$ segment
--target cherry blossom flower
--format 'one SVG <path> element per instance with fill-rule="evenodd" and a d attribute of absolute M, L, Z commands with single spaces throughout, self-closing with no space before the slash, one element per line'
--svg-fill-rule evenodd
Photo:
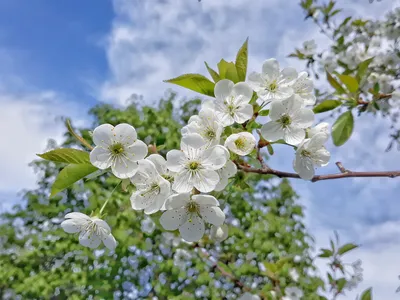
<path fill-rule="evenodd" d="M 308 73 L 306 72 L 300 72 L 297 78 L 294 82 L 292 86 L 295 95 L 299 96 L 303 102 L 303 106 L 310 106 L 315 105 L 316 101 L 316 98 L 313 91 L 314 87 L 313 85 L 313 81 L 309 78 L 308 77 Z"/>
<path fill-rule="evenodd" d="M 67 214 L 64 221 L 60 224 L 66 233 L 79 233 L 79 243 L 83 246 L 88 247 L 93 249 L 96 248 L 103 242 L 106 247 L 111 250 L 114 250 L 116 246 L 116 241 L 111 233 L 111 229 L 108 224 L 104 221 L 96 217 L 90 217 L 82 213 L 77 212 L 73 212 Z"/>
<path fill-rule="evenodd" d="M 220 226 L 215 226 L 213 225 L 210 230 L 210 239 L 216 242 L 221 242 L 225 240 L 228 236 L 228 226 L 225 224 L 224 224 Z"/>
<path fill-rule="evenodd" d="M 285 142 L 291 145 L 296 145 L 302 142 L 305 137 L 305 129 L 310 126 L 311 126 L 314 120 L 314 115 L 312 109 L 302 108 L 302 102 L 294 96 L 292 96 L 284 100 L 272 102 L 269 115 L 272 120 L 262 126 L 261 131 L 262 136 L 267 140 L 272 142 L 283 138 Z"/>
<path fill-rule="evenodd" d="M 234 124 L 235 122 L 241 124 L 250 119 L 253 114 L 253 106 L 249 103 L 252 97 L 253 92 L 250 86 L 242 81 L 236 84 L 229 80 L 224 79 L 217 82 L 214 89 L 216 99 L 215 104 L 215 113 L 222 125 L 227 126 Z"/>
<path fill-rule="evenodd" d="M 285 290 L 285 296 L 281 299 L 284 300 L 300 300 L 303 296 L 303 291 L 300 289 L 296 287 L 287 287 Z"/>
<path fill-rule="evenodd" d="M 225 215 L 219 207 L 219 203 L 217 199 L 210 195 L 199 194 L 197 195 L 191 195 L 187 193 L 171 195 L 167 200 L 165 206 L 167 210 L 163 214 L 160 219 L 161 225 L 167 230 L 174 230 L 178 229 L 183 239 L 189 242 L 194 242 L 199 240 L 203 237 L 205 230 L 205 226 L 204 222 L 206 222 L 216 226 L 221 226 L 225 220 Z"/>
<path fill-rule="evenodd" d="M 102 124 L 95 129 L 93 133 L 93 141 L 96 146 L 90 153 L 90 162 L 96 167 L 103 170 L 111 167 L 112 173 L 117 177 L 123 179 L 131 177 L 137 172 L 138 166 L 138 161 L 142 159 L 147 155 L 148 149 L 145 143 L 137 139 L 137 134 L 135 128 L 128 124 L 120 124 L 115 127 L 109 124 Z"/>
<path fill-rule="evenodd" d="M 250 74 L 248 78 L 248 82 L 252 89 L 256 92 L 258 96 L 264 103 L 268 103 L 275 100 L 281 100 L 290 97 L 294 92 L 291 86 L 297 77 L 297 71 L 293 68 L 289 67 L 281 70 L 279 64 L 276 59 L 272 58 L 265 61 L 262 67 L 262 74 L 254 72 Z"/>
<path fill-rule="evenodd" d="M 241 132 L 236 134 L 232 134 L 226 139 L 225 143 L 225 147 L 226 147 L 231 151 L 239 155 L 243 156 L 247 155 L 253 151 L 256 143 L 256 139 L 255 138 L 251 133 L 247 132 Z"/>

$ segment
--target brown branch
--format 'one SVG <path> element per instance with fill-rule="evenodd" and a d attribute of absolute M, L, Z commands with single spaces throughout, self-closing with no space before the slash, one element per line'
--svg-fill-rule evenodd
<path fill-rule="evenodd" d="M 348 170 L 343 167 L 342 163 L 338 162 L 335 164 L 339 167 L 340 173 L 324 175 L 316 175 L 310 180 L 313 182 L 317 182 L 317 181 L 337 179 L 343 178 L 358 177 L 386 177 L 391 178 L 400 177 L 400 171 L 391 171 L 369 172 L 357 172 Z M 266 174 L 274 175 L 281 178 L 293 178 L 300 179 L 299 175 L 295 173 L 286 172 L 277 170 L 270 168 L 256 168 L 248 166 L 243 165 L 235 162 L 238 168 L 245 172 L 249 173 Z"/>

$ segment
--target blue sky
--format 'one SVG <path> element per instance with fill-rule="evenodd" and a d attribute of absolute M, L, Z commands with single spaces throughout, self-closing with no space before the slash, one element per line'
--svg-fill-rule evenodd
<path fill-rule="evenodd" d="M 285 57 L 305 40 L 314 38 L 322 49 L 328 42 L 310 22 L 303 22 L 304 17 L 296 1 L 266 0 L 225 0 L 165 0 L 66 1 L 38 0 L 27 5 L 27 0 L 2 0 L 0 4 L 0 85 L 0 127 L 10 129 L 3 133 L 9 146 L 0 148 L 0 202 L 4 210 L 20 199 L 17 194 L 21 189 L 35 187 L 35 176 L 27 164 L 45 147 L 47 138 L 62 139 L 63 126 L 55 118 L 62 115 L 72 117 L 76 124 L 89 124 L 86 111 L 100 101 L 122 105 L 131 94 L 141 94 L 148 103 L 154 102 L 169 88 L 173 88 L 183 96 L 193 96 L 191 92 L 166 84 L 161 81 L 184 73 L 196 72 L 205 74 L 204 60 L 214 66 L 222 57 L 232 60 L 237 50 L 246 38 L 250 37 L 249 52 L 249 70 L 258 71 L 266 58 L 276 57 L 283 66 L 292 65 L 302 71 L 303 63 Z M 327 245 L 328 236 L 337 229 L 345 241 L 356 241 L 364 246 L 350 258 L 360 257 L 364 260 L 365 280 L 363 287 L 374 285 L 376 299 L 396 299 L 394 291 L 397 287 L 400 261 L 400 206 L 398 202 L 400 187 L 398 179 L 350 179 L 315 183 L 292 181 L 306 209 L 306 221 L 319 246 Z M 400 169 L 399 152 L 383 153 L 387 143 L 388 122 L 381 119 L 364 118 L 358 120 L 353 138 L 344 146 L 338 149 L 332 145 L 332 164 L 320 172 L 336 172 L 334 161 L 342 161 L 347 168 L 361 170 L 381 170 Z M 374 18 L 399 5 L 399 1 L 384 0 L 370 4 L 368 0 L 347 1 L 339 0 L 339 6 L 345 7 L 346 13 Z M 270 163 L 276 168 L 291 170 L 292 152 L 280 147 Z M 354 299 L 354 293 L 342 299 Z"/>

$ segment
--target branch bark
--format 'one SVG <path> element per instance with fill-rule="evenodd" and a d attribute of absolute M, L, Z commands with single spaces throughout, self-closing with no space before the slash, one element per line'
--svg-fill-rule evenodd
<path fill-rule="evenodd" d="M 358 177 L 386 177 L 391 178 L 400 177 L 400 171 L 389 171 L 367 172 L 363 172 L 351 171 L 344 168 L 341 162 L 337 162 L 336 164 L 341 172 L 339 173 L 324 175 L 317 175 L 312 178 L 311 181 L 314 182 L 325 180 L 329 180 L 345 178 Z M 270 175 L 274 175 L 281 178 L 291 178 L 300 179 L 300 176 L 296 173 L 286 172 L 273 169 L 269 167 L 259 168 L 255 168 L 250 166 L 246 166 L 235 162 L 238 168 L 245 172 L 249 173 L 253 173 Z"/>

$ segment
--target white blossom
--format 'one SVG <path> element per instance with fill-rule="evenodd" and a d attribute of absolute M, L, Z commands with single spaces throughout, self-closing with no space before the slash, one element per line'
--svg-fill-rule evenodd
<path fill-rule="evenodd" d="M 272 120 L 262 126 L 261 131 L 262 136 L 267 140 L 273 142 L 283 138 L 285 142 L 291 145 L 296 145 L 302 142 L 305 137 L 305 128 L 311 126 L 314 120 L 314 115 L 312 109 L 302 108 L 302 101 L 294 96 L 293 96 L 281 101 L 276 101 L 271 104 L 269 116 Z"/>
<path fill-rule="evenodd" d="M 260 300 L 260 297 L 258 295 L 254 295 L 248 292 L 244 293 L 240 298 L 239 296 L 238 300 Z"/>
<path fill-rule="evenodd" d="M 229 155 L 229 153 L 225 147 L 219 145 L 205 149 L 205 147 L 195 148 L 189 146 L 182 142 L 181 145 L 181 151 L 177 150 L 172 150 L 167 153 L 167 165 L 168 169 L 176 173 L 172 189 L 179 193 L 183 193 L 191 191 L 194 187 L 201 192 L 209 192 L 215 189 L 220 179 L 220 178 L 216 170 L 220 169 L 225 165 Z"/>
<path fill-rule="evenodd" d="M 151 154 L 145 159 L 151 161 L 154 165 L 159 175 L 170 182 L 172 182 L 174 177 L 176 174 L 176 173 L 171 171 L 168 169 L 166 160 L 161 155 L 157 154 Z"/>
<path fill-rule="evenodd" d="M 135 185 L 136 191 L 132 195 L 130 199 L 131 200 L 132 208 L 136 210 L 142 210 L 143 208 L 145 214 L 152 214 L 160 210 L 171 192 L 170 183 L 169 181 L 160 176 L 153 162 L 147 159 L 146 159 L 139 162 L 139 171 L 131 178 L 131 182 Z"/>
<path fill-rule="evenodd" d="M 217 170 L 217 172 L 220 178 L 220 180 L 214 190 L 217 191 L 222 191 L 228 185 L 228 181 L 231 177 L 235 176 L 237 172 L 237 168 L 236 164 L 231 161 L 232 160 L 227 160 L 226 164 L 221 169 Z"/>
<path fill-rule="evenodd" d="M 203 237 L 205 230 L 205 226 L 204 222 L 206 222 L 216 226 L 221 226 L 225 220 L 225 215 L 219 207 L 219 202 L 214 196 L 201 194 L 195 195 L 191 195 L 187 193 L 171 195 L 167 200 L 165 207 L 167 209 L 160 218 L 160 224 L 167 230 L 174 230 L 179 229 L 181 235 L 183 239 L 189 242 L 194 242 L 199 240 Z"/>
<path fill-rule="evenodd" d="M 290 269 L 289 272 L 290 277 L 295 281 L 297 282 L 299 278 L 299 274 L 296 269 Z"/>
<path fill-rule="evenodd" d="M 186 268 L 187 266 L 191 264 L 191 260 L 192 256 L 190 252 L 184 249 L 176 249 L 176 250 L 173 257 L 174 265 L 182 269 Z"/>
<path fill-rule="evenodd" d="M 141 222 L 141 230 L 146 233 L 150 234 L 155 230 L 156 226 L 154 222 L 151 218 L 147 217 L 145 217 Z"/>
<path fill-rule="evenodd" d="M 308 138 L 311 138 L 317 134 L 324 134 L 327 136 L 327 140 L 329 138 L 330 134 L 329 127 L 329 123 L 325 122 L 322 122 L 313 127 L 308 130 Z"/>
<path fill-rule="evenodd" d="M 264 103 L 268 103 L 275 100 L 281 100 L 289 97 L 293 94 L 293 90 L 291 86 L 297 77 L 297 72 L 294 68 L 288 67 L 281 70 L 278 62 L 273 58 L 272 58 L 265 61 L 262 67 L 262 74 L 254 72 L 249 75 L 248 79 L 248 83 L 257 94 L 259 98 L 263 100 Z"/>
<path fill-rule="evenodd" d="M 182 135 L 182 141 L 188 145 L 197 148 L 204 146 L 209 147 L 217 145 L 220 141 L 221 135 L 224 129 L 213 110 L 210 108 L 205 107 L 200 110 L 199 115 L 195 115 L 190 118 L 187 126 L 183 127 L 181 131 Z"/>
<path fill-rule="evenodd" d="M 216 99 L 215 102 L 215 113 L 222 125 L 227 126 L 234 124 L 235 122 L 241 124 L 250 119 L 253 114 L 253 106 L 249 103 L 252 97 L 253 92 L 250 86 L 242 81 L 236 84 L 229 80 L 224 79 L 217 82 L 214 89 Z"/>
<path fill-rule="evenodd" d="M 221 242 L 225 240 L 228 236 L 228 226 L 225 224 L 224 224 L 220 226 L 215 226 L 213 225 L 210 230 L 210 239 L 216 242 Z"/>
<path fill-rule="evenodd" d="M 226 140 L 224 146 L 234 153 L 243 156 L 247 155 L 253 151 L 256 143 L 256 139 L 255 138 L 251 133 L 247 132 L 242 132 L 235 134 L 231 134 Z"/>
<path fill-rule="evenodd" d="M 308 77 L 308 73 L 306 72 L 300 72 L 297 78 L 293 84 L 292 87 L 295 94 L 300 97 L 303 102 L 304 107 L 305 106 L 310 106 L 315 105 L 316 99 L 316 98 L 313 92 L 314 87 L 313 85 L 313 81 Z"/>
<path fill-rule="evenodd" d="M 309 40 L 304 42 L 303 43 L 303 51 L 301 52 L 307 56 L 311 56 L 315 54 L 317 47 L 315 40 Z"/>
<path fill-rule="evenodd" d="M 306 139 L 297 149 L 295 158 L 293 164 L 293 168 L 299 175 L 303 179 L 307 180 L 311 180 L 314 176 L 315 172 L 314 168 L 318 166 L 324 166 L 329 163 L 330 155 L 329 151 L 324 147 L 324 143 L 328 140 L 328 136 L 322 133 L 314 135 L 311 139 Z"/>
<path fill-rule="evenodd" d="M 300 289 L 296 287 L 287 287 L 285 290 L 285 297 L 282 298 L 282 300 L 300 300 L 303 296 L 303 291 Z"/>
<path fill-rule="evenodd" d="M 72 212 L 65 215 L 65 220 L 61 223 L 61 227 L 68 233 L 79 233 L 79 243 L 83 246 L 88 247 L 93 249 L 96 248 L 103 242 L 106 247 L 111 250 L 114 250 L 116 246 L 116 241 L 111 232 L 111 229 L 108 224 L 104 221 L 96 217 L 90 217 L 82 213 L 76 212 Z"/>
<path fill-rule="evenodd" d="M 93 133 L 93 141 L 96 146 L 90 153 L 90 162 L 96 167 L 103 170 L 111 167 L 112 173 L 117 177 L 123 179 L 131 177 L 137 172 L 138 166 L 138 161 L 142 159 L 147 155 L 148 149 L 145 143 L 137 139 L 137 134 L 135 128 L 128 124 L 120 124 L 115 127 L 109 124 L 102 124 L 95 129 Z"/>

